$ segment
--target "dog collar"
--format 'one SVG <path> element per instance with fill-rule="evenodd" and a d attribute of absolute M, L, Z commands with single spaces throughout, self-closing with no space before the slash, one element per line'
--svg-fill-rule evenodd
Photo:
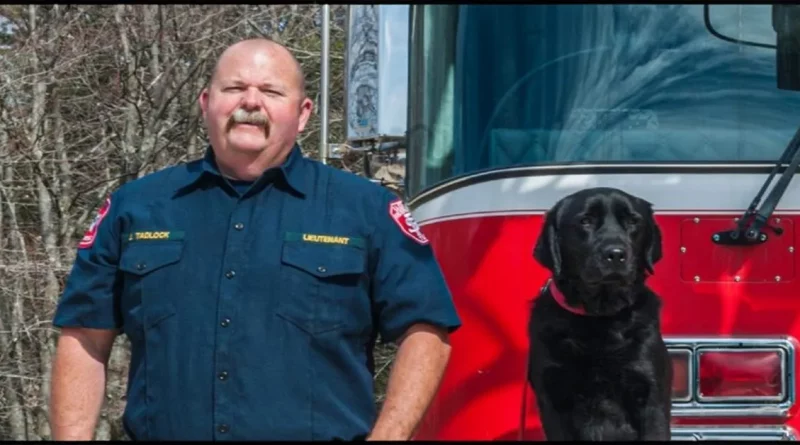
<path fill-rule="evenodd" d="M 547 284 L 544 288 L 549 288 L 550 292 L 556 303 L 564 309 L 577 315 L 589 316 L 589 314 L 582 308 L 578 308 L 571 306 L 566 302 L 564 294 L 557 288 L 553 279 L 549 279 Z"/>

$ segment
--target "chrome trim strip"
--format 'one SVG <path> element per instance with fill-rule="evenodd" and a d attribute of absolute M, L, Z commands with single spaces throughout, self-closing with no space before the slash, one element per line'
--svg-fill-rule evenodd
<path fill-rule="evenodd" d="M 759 417 L 786 418 L 795 402 L 796 393 L 795 382 L 795 361 L 796 339 L 786 336 L 770 337 L 674 337 L 665 336 L 664 341 L 669 349 L 688 349 L 692 351 L 693 358 L 691 362 L 692 374 L 692 399 L 686 402 L 672 401 L 672 417 L 690 417 L 699 418 L 722 417 L 737 418 L 748 417 L 752 418 Z M 784 360 L 785 398 L 780 402 L 751 401 L 733 402 L 710 402 L 706 400 L 700 401 L 697 396 L 698 387 L 697 372 L 698 361 L 697 354 L 698 350 L 710 348 L 753 349 L 781 349 L 784 354 Z"/>
<path fill-rule="evenodd" d="M 785 426 L 753 426 L 731 427 L 707 426 L 673 426 L 671 429 L 672 441 L 679 441 L 729 440 L 764 440 L 797 441 L 797 434 L 792 428 Z"/>
<path fill-rule="evenodd" d="M 786 373 L 787 359 L 785 350 L 779 347 L 767 348 L 756 347 L 750 348 L 743 348 L 735 350 L 715 347 L 716 348 L 698 348 L 695 359 L 698 372 L 696 379 L 697 391 L 697 400 L 703 402 L 718 402 L 722 400 L 735 401 L 781 402 L 785 399 L 787 383 Z M 751 352 L 777 352 L 780 356 L 780 367 L 781 389 L 780 393 L 776 396 L 743 396 L 734 398 L 710 396 L 704 396 L 701 391 L 699 370 L 700 368 L 700 360 L 702 355 L 708 352 L 738 353 Z"/>
<path fill-rule="evenodd" d="M 684 172 L 713 174 L 736 172 L 767 175 L 774 164 L 772 161 L 755 162 L 745 161 L 740 163 L 730 162 L 698 162 L 692 163 L 632 162 L 598 162 L 526 165 L 494 167 L 447 177 L 420 189 L 416 187 L 409 187 L 418 190 L 413 194 L 406 196 L 407 204 L 411 209 L 415 209 L 421 204 L 450 191 L 477 183 L 495 179 L 512 177 L 516 178 L 534 175 L 561 175 L 586 174 L 587 170 L 597 174 L 618 174 L 627 170 L 641 174 L 651 173 L 655 171 L 666 173 Z M 407 166 L 413 154 L 412 150 L 408 150 L 407 159 Z M 782 173 L 785 168 L 783 164 L 778 172 Z"/>

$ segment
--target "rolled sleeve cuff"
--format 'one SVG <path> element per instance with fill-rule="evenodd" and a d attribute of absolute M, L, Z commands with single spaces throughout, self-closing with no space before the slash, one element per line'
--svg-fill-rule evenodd
<path fill-rule="evenodd" d="M 429 324 L 437 327 L 446 329 L 449 335 L 460 328 L 461 322 L 458 316 L 454 312 L 446 310 L 439 310 L 425 313 L 393 314 L 387 322 L 381 327 L 381 341 L 384 343 L 394 343 L 405 334 L 410 327 L 416 324 Z"/>

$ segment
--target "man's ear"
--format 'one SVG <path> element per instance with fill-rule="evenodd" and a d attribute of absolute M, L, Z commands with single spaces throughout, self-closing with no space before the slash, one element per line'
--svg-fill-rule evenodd
<path fill-rule="evenodd" d="M 314 107 L 313 103 L 310 98 L 305 98 L 301 101 L 300 108 L 300 112 L 297 131 L 299 133 L 304 130 L 312 112 Z"/>
<path fill-rule="evenodd" d="M 205 119 L 207 114 L 209 97 L 209 92 L 208 88 L 204 88 L 201 92 L 198 98 L 198 102 L 200 107 L 203 118 Z"/>
<path fill-rule="evenodd" d="M 551 271 L 554 276 L 559 276 L 561 269 L 561 258 L 559 244 L 557 221 L 558 219 L 558 205 L 546 213 L 544 222 L 537 241 L 533 251 L 534 258 L 544 267 Z"/>
<path fill-rule="evenodd" d="M 660 229 L 654 217 L 652 206 L 648 201 L 647 203 L 649 210 L 648 214 L 646 254 L 646 269 L 652 276 L 654 273 L 654 266 L 662 257 L 662 238 Z"/>

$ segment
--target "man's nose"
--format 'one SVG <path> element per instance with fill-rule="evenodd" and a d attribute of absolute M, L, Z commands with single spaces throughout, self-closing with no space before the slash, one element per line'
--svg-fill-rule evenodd
<path fill-rule="evenodd" d="M 242 107 L 248 110 L 252 110 L 260 108 L 260 94 L 257 89 L 251 88 L 246 89 L 242 98 Z"/>

